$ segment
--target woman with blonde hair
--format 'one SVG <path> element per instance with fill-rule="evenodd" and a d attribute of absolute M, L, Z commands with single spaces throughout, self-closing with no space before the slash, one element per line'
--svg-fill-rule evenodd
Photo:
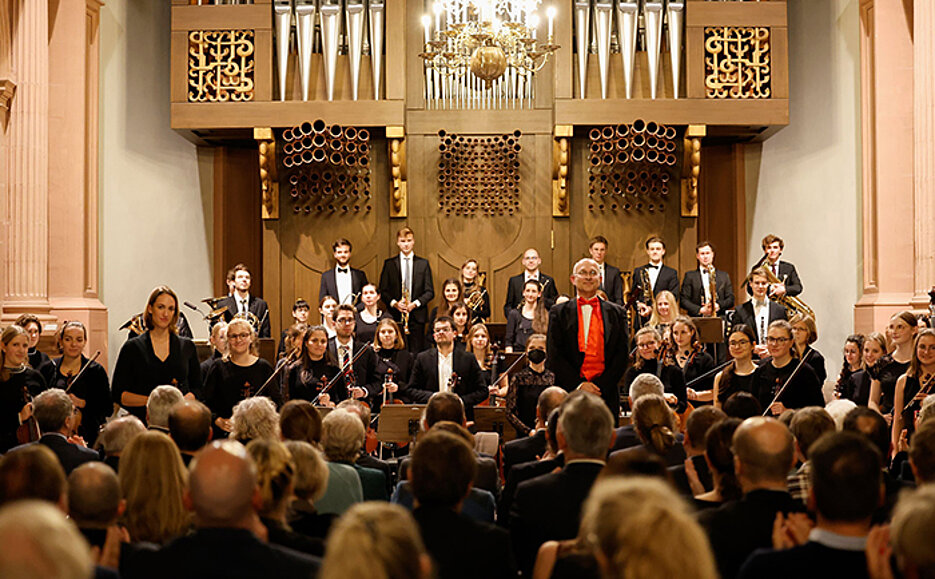
<path fill-rule="evenodd" d="M 326 514 L 318 511 L 316 504 L 326 493 L 330 478 L 330 471 L 320 451 L 307 441 L 289 440 L 284 443 L 294 459 L 296 470 L 294 489 L 294 497 L 289 506 L 288 523 L 293 530 L 304 535 L 324 540 L 337 515 L 330 513 Z"/>
<path fill-rule="evenodd" d="M 872 332 L 864 338 L 861 351 L 860 369 L 849 376 L 842 386 L 841 393 L 841 398 L 852 400 L 858 405 L 867 406 L 869 401 L 873 381 L 877 379 L 883 365 L 880 360 L 886 360 L 886 338 L 878 332 Z"/>
<path fill-rule="evenodd" d="M 895 314 L 890 318 L 886 331 L 887 340 L 892 346 L 888 354 L 878 362 L 879 369 L 876 376 L 872 381 L 868 402 L 868 406 L 878 411 L 891 423 L 893 415 L 895 389 L 897 380 L 908 370 L 912 358 L 914 341 L 918 328 L 917 318 L 911 311 L 905 310 Z"/>
<path fill-rule="evenodd" d="M 4 329 L 0 338 L 0 454 L 20 444 L 17 435 L 18 427 L 32 417 L 32 407 L 28 399 L 46 389 L 46 383 L 40 373 L 28 365 L 28 334 L 21 326 L 11 325 Z"/>
<path fill-rule="evenodd" d="M 186 533 L 191 525 L 190 513 L 183 504 L 183 496 L 188 480 L 188 474 L 178 449 L 166 434 L 156 431 L 148 431 L 134 437 L 123 451 L 120 458 L 119 481 L 126 503 L 124 522 L 132 541 L 163 544 Z"/>
<path fill-rule="evenodd" d="M 429 579 L 432 575 L 431 559 L 427 553 L 417 525 L 410 513 L 398 505 L 375 502 L 369 502 L 353 506 L 337 522 L 329 536 L 327 549 L 320 574 L 321 579 L 344 579 L 351 576 L 357 579 Z"/>
<path fill-rule="evenodd" d="M 651 394 L 642 396 L 634 403 L 632 415 L 634 427 L 641 442 L 646 450 L 665 459 L 677 442 L 676 437 L 679 425 L 678 418 L 662 396 Z"/>
<path fill-rule="evenodd" d="M 667 337 L 669 328 L 675 321 L 679 314 L 678 300 L 669 290 L 663 290 L 656 295 L 648 325 L 656 329 L 662 336 Z"/>
<path fill-rule="evenodd" d="M 894 417 L 892 427 L 892 441 L 894 448 L 898 445 L 901 433 L 905 430 L 909 440 L 915 429 L 915 415 L 920 411 L 922 402 L 935 391 L 935 330 L 926 328 L 917 333 L 909 368 L 905 374 L 899 378 L 895 386 L 894 405 Z"/>
<path fill-rule="evenodd" d="M 814 371 L 822 386 L 827 378 L 827 374 L 824 357 L 811 346 L 818 338 L 817 326 L 813 317 L 807 314 L 797 313 L 789 320 L 793 332 L 795 357 L 801 360 L 808 354 L 806 362 Z"/>

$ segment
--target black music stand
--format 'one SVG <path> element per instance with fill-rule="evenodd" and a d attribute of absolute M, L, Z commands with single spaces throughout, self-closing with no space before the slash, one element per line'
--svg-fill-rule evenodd
<path fill-rule="evenodd" d="M 426 405 L 422 404 L 405 405 L 395 404 L 388 404 L 383 406 L 378 420 L 377 437 L 380 442 L 401 444 L 415 441 L 416 436 L 420 429 L 422 416 Z"/>
<path fill-rule="evenodd" d="M 719 317 L 693 317 L 691 319 L 695 325 L 698 331 L 698 340 L 703 344 L 712 344 L 715 363 L 720 363 L 718 346 L 724 343 L 725 322 L 723 318 Z"/>
<path fill-rule="evenodd" d="M 504 407 L 480 406 L 474 406 L 474 422 L 475 430 L 479 432 L 494 432 L 498 434 L 502 443 L 515 439 L 517 435 L 515 428 L 509 422 L 507 416 L 507 409 Z"/>

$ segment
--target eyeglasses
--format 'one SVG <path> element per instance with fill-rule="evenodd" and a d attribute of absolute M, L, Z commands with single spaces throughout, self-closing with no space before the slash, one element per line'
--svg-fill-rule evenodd
<path fill-rule="evenodd" d="M 793 339 L 789 338 L 788 338 L 767 337 L 765 341 L 769 344 L 779 344 L 791 341 Z"/>
<path fill-rule="evenodd" d="M 349 324 L 354 322 L 354 318 L 338 318 L 335 323 L 345 324 Z"/>
<path fill-rule="evenodd" d="M 649 343 L 645 343 L 637 344 L 638 349 L 639 348 L 654 348 L 657 346 L 657 342 L 647 342 Z"/>
<path fill-rule="evenodd" d="M 236 334 L 228 334 L 227 336 L 228 340 L 230 340 L 247 339 L 251 337 L 251 334 L 247 333 L 240 333 Z"/>
<path fill-rule="evenodd" d="M 575 276 L 580 277 L 590 278 L 594 278 L 599 277 L 600 273 L 594 270 L 589 270 L 585 271 L 580 271 L 575 273 Z"/>
<path fill-rule="evenodd" d="M 728 342 L 729 347 L 737 347 L 745 345 L 750 343 L 750 341 L 748 340 L 733 340 Z"/>

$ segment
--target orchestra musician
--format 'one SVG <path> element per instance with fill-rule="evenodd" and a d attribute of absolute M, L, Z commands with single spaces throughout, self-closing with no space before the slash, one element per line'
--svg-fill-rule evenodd
<path fill-rule="evenodd" d="M 384 318 L 378 322 L 373 343 L 373 347 L 377 357 L 376 374 L 386 379 L 388 372 L 392 370 L 392 387 L 388 387 L 388 394 L 398 392 L 398 384 L 406 384 L 409 380 L 414 359 L 412 353 L 408 351 L 398 326 L 396 322 L 390 318 Z"/>
<path fill-rule="evenodd" d="M 685 273 L 681 288 L 680 304 L 690 317 L 712 316 L 721 316 L 734 306 L 734 293 L 729 275 L 725 271 L 714 269 L 715 250 L 714 245 L 707 241 L 702 241 L 696 245 L 696 257 L 699 267 Z M 709 274 L 713 270 L 715 274 L 715 283 L 716 303 L 712 304 L 711 286 Z"/>
<path fill-rule="evenodd" d="M 370 282 L 361 288 L 360 292 L 361 298 L 360 303 L 363 307 L 358 309 L 356 316 L 355 331 L 355 338 L 359 340 L 363 343 L 373 342 L 378 323 L 383 319 L 392 318 L 389 314 L 379 308 L 380 302 L 380 295 L 375 285 Z"/>
<path fill-rule="evenodd" d="M 537 250 L 529 247 L 523 254 L 522 261 L 525 272 L 511 277 L 508 282 L 507 295 L 503 309 L 505 318 L 509 317 L 510 310 L 518 308 L 522 301 L 522 295 L 526 282 L 530 280 L 536 280 L 539 284 L 545 308 L 549 310 L 554 304 L 558 294 L 555 282 L 553 278 L 540 271 L 541 259 Z"/>
<path fill-rule="evenodd" d="M 783 239 L 773 234 L 769 234 L 763 238 L 761 245 L 765 255 L 761 261 L 763 266 L 782 282 L 773 284 L 769 287 L 769 295 L 774 298 L 779 298 L 785 295 L 792 297 L 799 295 L 802 291 L 803 287 L 794 265 L 788 262 L 779 260 L 784 249 L 784 243 Z M 748 287 L 748 292 L 753 290 Z"/>
<path fill-rule="evenodd" d="M 63 356 L 49 362 L 40 368 L 40 372 L 49 388 L 58 388 L 67 392 L 75 408 L 82 414 L 77 433 L 92 447 L 101 427 L 113 410 L 110 392 L 109 379 L 106 371 L 102 365 L 85 357 L 83 352 L 87 342 L 87 329 L 81 321 L 65 321 L 56 336 L 57 345 Z"/>
<path fill-rule="evenodd" d="M 469 324 L 470 320 L 470 309 L 465 303 L 461 302 L 456 304 L 452 307 L 450 316 L 453 320 L 455 335 L 455 343 L 456 347 L 464 348 L 466 344 L 466 337 L 470 328 Z"/>
<path fill-rule="evenodd" d="M 818 339 L 817 328 L 814 318 L 807 314 L 802 313 L 798 313 L 789 320 L 792 327 L 794 340 L 793 345 L 796 357 L 800 359 L 804 358 L 806 353 L 810 352 L 807 362 L 813 369 L 821 384 L 823 384 L 827 377 L 824 357 L 816 350 L 811 345 Z"/>
<path fill-rule="evenodd" d="M 563 302 L 550 310 L 547 337 L 547 367 L 555 374 L 556 384 L 570 391 L 578 388 L 602 397 L 614 417 L 619 416 L 619 383 L 627 367 L 627 318 L 623 308 L 607 301 L 601 301 L 597 296 L 600 280 L 599 266 L 593 259 L 585 258 L 575 263 L 570 278 L 577 294 L 576 299 Z"/>
<path fill-rule="evenodd" d="M 299 298 L 293 303 L 292 310 L 293 324 L 307 324 L 310 307 L 309 303 L 304 298 Z M 279 347 L 277 351 L 277 357 L 282 357 L 287 350 L 285 340 L 288 329 L 288 327 L 282 330 L 280 338 Z"/>
<path fill-rule="evenodd" d="M 507 320 L 504 342 L 506 352 L 523 351 L 529 336 L 535 333 L 546 334 L 548 326 L 548 313 L 541 295 L 539 283 L 535 280 L 528 280 L 523 287 L 523 300 L 522 307 L 510 310 Z"/>
<path fill-rule="evenodd" d="M 425 346 L 425 326 L 427 319 L 427 305 L 435 297 L 431 267 L 427 260 L 414 254 L 413 250 L 415 241 L 413 231 L 407 226 L 397 231 L 397 245 L 401 251 L 397 256 L 385 260 L 380 276 L 379 291 L 384 301 L 388 305 L 394 320 L 404 325 L 404 332 L 408 337 L 408 346 L 411 352 L 420 352 Z"/>
<path fill-rule="evenodd" d="M 671 334 L 672 346 L 675 352 L 674 357 L 677 365 L 681 370 L 686 385 L 696 379 L 704 375 L 715 367 L 715 361 L 709 354 L 705 352 L 699 340 L 697 328 L 692 320 L 685 316 L 679 316 L 671 326 Z M 713 376 L 698 381 L 691 388 L 685 387 L 688 400 L 698 403 L 710 403 L 713 399 Z"/>
<path fill-rule="evenodd" d="M 319 301 L 325 296 L 334 297 L 338 303 L 355 305 L 355 298 L 360 295 L 363 287 L 368 284 L 367 276 L 364 271 L 353 268 L 349 265 L 352 252 L 352 244 L 348 239 L 340 238 L 331 245 L 335 262 L 335 267 L 322 272 L 319 291 Z"/>
<path fill-rule="evenodd" d="M 146 331 L 141 335 L 126 341 L 121 348 L 116 361 L 112 377 L 112 399 L 141 420 L 145 420 L 147 398 L 152 390 L 158 385 L 174 385 L 190 399 L 202 390 L 202 380 L 196 348 L 191 340 L 177 335 L 178 300 L 174 291 L 166 286 L 159 286 L 152 291 L 147 301 L 143 319 Z"/>
<path fill-rule="evenodd" d="M 464 292 L 460 281 L 455 278 L 446 278 L 442 285 L 442 303 L 430 310 L 427 327 L 430 334 L 426 336 L 428 344 L 434 344 L 431 333 L 435 319 L 440 316 L 452 316 L 454 306 L 463 302 L 463 298 Z"/>
<path fill-rule="evenodd" d="M 436 346 L 417 355 L 408 384 L 400 389 L 400 397 L 408 402 L 425 404 L 436 391 L 452 391 L 460 397 L 463 403 L 467 420 L 473 420 L 473 407 L 488 397 L 488 392 L 483 383 L 479 366 L 474 355 L 453 345 L 455 336 L 452 317 L 442 316 L 435 320 L 433 328 Z M 456 375 L 456 380 L 451 378 Z"/>
<path fill-rule="evenodd" d="M 459 277 L 463 290 L 464 300 L 472 309 L 472 315 L 471 324 L 487 321 L 491 316 L 490 295 L 486 287 L 486 280 L 482 280 L 479 272 L 477 260 L 472 258 L 464 262 L 460 269 Z"/>
<path fill-rule="evenodd" d="M 303 400 L 312 401 L 321 394 L 316 403 L 322 406 L 332 406 L 348 397 L 344 380 L 339 378 L 327 392 L 321 392 L 339 373 L 339 369 L 328 348 L 329 340 L 325 326 L 309 326 L 301 341 L 298 360 L 289 366 L 285 372 L 283 392 L 287 394 L 290 400 Z"/>
<path fill-rule="evenodd" d="M 321 325 L 325 327 L 328 334 L 329 338 L 333 338 L 336 334 L 334 323 L 334 312 L 338 304 L 337 300 L 332 296 L 326 296 L 320 299 L 318 311 Z"/>
<path fill-rule="evenodd" d="M 28 365 L 28 347 L 29 337 L 22 327 L 14 324 L 5 328 L 0 336 L 0 454 L 18 445 L 17 429 L 32 416 L 32 406 L 29 400 L 47 388 L 42 375 Z"/>
<path fill-rule="evenodd" d="M 506 393 L 506 405 L 508 419 L 513 426 L 519 436 L 534 436 L 536 428 L 536 410 L 540 394 L 547 388 L 555 385 L 555 374 L 545 367 L 546 358 L 547 336 L 539 333 L 530 336 L 526 343 L 526 352 L 528 365 L 512 375 L 510 379 L 511 383 Z"/>
<path fill-rule="evenodd" d="M 888 341 L 892 346 L 892 350 L 877 363 L 876 378 L 872 379 L 870 392 L 868 400 L 868 406 L 878 411 L 891 422 L 893 413 L 895 389 L 896 382 L 909 368 L 913 352 L 914 339 L 918 329 L 917 319 L 911 311 L 905 310 L 893 315 L 890 319 L 886 330 Z"/>
<path fill-rule="evenodd" d="M 872 332 L 863 339 L 860 369 L 849 376 L 840 389 L 840 397 L 854 401 L 857 405 L 868 406 L 873 380 L 877 378 L 881 367 L 880 361 L 885 359 L 886 349 L 886 338 L 878 332 Z"/>
<path fill-rule="evenodd" d="M 664 345 L 660 336 L 656 330 L 650 327 L 644 327 L 637 331 L 635 339 L 637 350 L 633 358 L 633 362 L 624 375 L 624 383 L 627 390 L 638 375 L 648 373 L 656 375 L 663 384 L 666 402 L 674 408 L 677 413 L 683 413 L 687 407 L 687 397 L 684 376 L 680 369 L 675 365 L 672 353 L 669 349 L 671 345 Z"/>
<path fill-rule="evenodd" d="M 599 235 L 592 238 L 589 243 L 589 253 L 591 257 L 599 265 L 601 274 L 601 281 L 600 288 L 605 294 L 609 300 L 620 305 L 624 305 L 623 284 L 619 269 L 604 262 L 609 243 L 605 237 Z"/>
<path fill-rule="evenodd" d="M 367 348 L 368 342 L 355 339 L 356 308 L 349 304 L 339 304 L 334 313 L 334 319 L 336 331 L 336 337 L 329 339 L 328 348 L 329 352 L 341 370 L 345 373 L 345 380 L 349 396 L 355 399 L 364 399 L 379 392 L 382 388 L 382 376 L 377 376 L 376 367 L 377 363 L 376 356 L 372 348 Z M 349 379 L 348 370 L 353 379 Z"/>
<path fill-rule="evenodd" d="M 228 324 L 223 321 L 219 321 L 211 327 L 211 331 L 208 342 L 211 347 L 212 352 L 210 356 L 200 363 L 200 368 L 202 377 L 206 377 L 212 365 L 228 353 L 227 330 Z"/>
<path fill-rule="evenodd" d="M 269 314 L 267 303 L 261 298 L 250 294 L 252 280 L 250 271 L 244 264 L 240 263 L 232 268 L 234 272 L 234 293 L 219 302 L 218 307 L 227 307 L 223 319 L 229 323 L 234 317 L 245 317 L 255 325 L 259 338 L 267 338 L 271 337 Z"/>
<path fill-rule="evenodd" d="M 784 320 L 778 320 L 771 323 L 767 330 L 767 348 L 771 359 L 757 368 L 753 380 L 753 392 L 763 409 L 773 415 L 778 416 L 788 408 L 798 409 L 807 406 L 824 406 L 824 401 L 819 380 L 810 366 L 793 357 L 793 334 L 791 324 Z M 776 402 L 772 402 L 794 371 L 797 372 Z"/>
<path fill-rule="evenodd" d="M 713 387 L 713 401 L 715 406 L 720 408 L 729 397 L 738 392 L 753 393 L 753 383 L 754 373 L 757 367 L 753 361 L 754 347 L 756 343 L 756 337 L 752 328 L 744 324 L 733 324 L 728 336 L 728 351 L 733 361 L 716 375 Z"/>
<path fill-rule="evenodd" d="M 37 348 L 42 329 L 41 323 L 38 317 L 33 314 L 28 313 L 24 313 L 17 318 L 14 324 L 22 328 L 26 331 L 29 340 L 28 349 L 28 363 L 33 369 L 38 370 L 50 360 L 49 356 Z"/>
<path fill-rule="evenodd" d="M 654 304 L 648 325 L 657 330 L 664 340 L 669 338 L 669 334 L 671 326 L 679 315 L 679 308 L 677 300 L 674 294 L 668 290 L 661 290 L 655 297 Z"/>
<path fill-rule="evenodd" d="M 852 399 L 855 389 L 855 383 L 851 380 L 855 374 L 862 370 L 862 352 L 865 337 L 861 334 L 851 334 L 846 338 L 843 350 L 843 360 L 842 367 L 835 385 L 834 394 L 835 398 L 841 398 Z"/>
<path fill-rule="evenodd" d="M 645 243 L 646 254 L 649 260 L 647 264 L 635 268 L 632 275 L 634 289 L 641 298 L 643 294 L 641 283 L 643 270 L 647 272 L 651 284 L 653 296 L 658 298 L 659 294 L 664 291 L 668 291 L 674 296 L 679 296 L 679 287 L 678 272 L 673 268 L 664 265 L 663 260 L 666 253 L 665 241 L 660 236 L 651 236 Z M 638 307 L 640 315 L 644 319 L 650 316 L 653 304 L 644 302 L 638 298 Z"/>
<path fill-rule="evenodd" d="M 908 442 L 914 432 L 916 415 L 921 408 L 923 400 L 935 391 L 935 330 L 925 328 L 919 332 L 915 339 L 915 343 L 909 368 L 906 373 L 899 378 L 896 384 L 894 399 L 894 412 L 892 428 L 892 445 L 896 448 L 904 431 Z"/>
<path fill-rule="evenodd" d="M 493 353 L 490 342 L 488 328 L 483 324 L 479 323 L 471 326 L 465 338 L 464 343 L 465 350 L 474 355 L 481 372 L 482 381 L 485 387 L 489 389 L 496 377 L 492 375 L 492 359 Z M 501 390 L 504 396 L 507 394 L 503 384 L 508 380 L 504 379 L 498 387 L 497 391 L 492 393 L 498 396 Z"/>
<path fill-rule="evenodd" d="M 273 368 L 267 361 L 259 357 L 256 332 L 250 323 L 242 319 L 236 319 L 228 323 L 228 335 L 229 353 L 213 365 L 204 381 L 204 402 L 211 411 L 216 436 L 224 436 L 231 431 L 231 418 L 234 406 L 240 401 L 255 395 L 273 373 Z M 274 379 L 261 394 L 270 398 L 278 405 L 282 404 L 279 382 Z"/>
<path fill-rule="evenodd" d="M 760 357 L 766 357 L 766 347 L 765 340 L 767 329 L 772 322 L 779 319 L 787 319 L 786 309 L 781 305 L 771 300 L 768 295 L 770 286 L 767 271 L 762 267 L 757 267 L 749 275 L 746 281 L 747 287 L 751 289 L 752 298 L 736 308 L 733 320 L 734 324 L 744 324 L 753 329 L 756 337 L 756 344 L 755 353 Z"/>

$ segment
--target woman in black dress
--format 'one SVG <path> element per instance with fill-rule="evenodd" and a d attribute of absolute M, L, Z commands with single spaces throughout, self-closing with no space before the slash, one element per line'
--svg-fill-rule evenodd
<path fill-rule="evenodd" d="M 850 399 L 859 405 L 868 406 L 873 381 L 877 379 L 886 359 L 886 338 L 878 332 L 872 332 L 864 338 L 862 349 L 861 369 L 849 376 L 842 388 L 842 398 Z"/>
<path fill-rule="evenodd" d="M 228 355 L 214 364 L 205 379 L 204 400 L 211 411 L 216 434 L 225 435 L 231 431 L 231 418 L 234 406 L 240 401 L 255 395 L 273 373 L 273 369 L 267 361 L 257 356 L 257 339 L 255 331 L 250 323 L 241 319 L 234 319 L 228 325 Z M 260 393 L 281 404 L 279 386 L 275 379 Z"/>
<path fill-rule="evenodd" d="M 174 385 L 188 398 L 193 398 L 202 392 L 202 379 L 199 362 L 195 347 L 191 340 L 177 335 L 178 300 L 174 291 L 166 286 L 160 286 L 151 291 L 144 313 L 144 324 L 147 329 L 143 334 L 125 342 L 118 355 L 112 378 L 112 400 L 123 407 L 130 413 L 145 421 L 147 399 L 152 390 L 158 385 Z"/>
<path fill-rule="evenodd" d="M 523 302 L 519 308 L 511 309 L 508 316 L 504 344 L 506 353 L 524 351 L 527 338 L 534 333 L 546 334 L 548 327 L 548 313 L 541 298 L 541 289 L 537 280 L 528 280 L 523 287 Z"/>
<path fill-rule="evenodd" d="M 21 326 L 11 325 L 5 329 L 0 337 L 0 454 L 19 444 L 16 429 L 32 416 L 31 398 L 46 389 L 46 383 L 39 372 L 28 366 L 28 335 Z"/>
<path fill-rule="evenodd" d="M 466 344 L 467 335 L 470 328 L 469 324 L 470 320 L 470 310 L 466 304 L 460 302 L 452 306 L 450 314 L 454 323 L 455 339 L 455 346 L 463 348 Z"/>
<path fill-rule="evenodd" d="M 356 313 L 355 335 L 355 339 L 364 342 L 370 342 L 374 341 L 377 326 L 380 320 L 392 317 L 387 313 L 379 308 L 380 295 L 375 285 L 371 284 L 367 284 L 361 290 L 361 301 L 364 307 Z"/>
<path fill-rule="evenodd" d="M 635 338 L 637 350 L 632 360 L 632 364 L 623 377 L 627 393 L 631 384 L 639 374 L 648 373 L 656 375 L 663 384 L 666 400 L 680 415 L 687 407 L 687 401 L 684 377 L 678 366 L 674 364 L 673 355 L 664 348 L 659 334 L 654 328 L 647 326 L 637 331 Z"/>
<path fill-rule="evenodd" d="M 697 381 L 690 388 L 686 385 L 712 370 L 716 365 L 713 358 L 705 352 L 698 338 L 698 331 L 691 319 L 685 316 L 679 316 L 672 324 L 670 329 L 671 337 L 675 347 L 675 359 L 677 364 L 681 368 L 686 386 L 687 400 L 703 404 L 710 404 L 713 399 L 713 376 Z"/>
<path fill-rule="evenodd" d="M 852 334 L 847 337 L 843 349 L 843 359 L 842 368 L 839 374 L 835 387 L 834 395 L 837 398 L 853 399 L 854 394 L 852 377 L 862 369 L 862 354 L 864 339 L 863 334 Z"/>
<path fill-rule="evenodd" d="M 794 355 L 800 359 L 804 359 L 806 354 L 810 352 L 806 362 L 814 371 L 819 381 L 823 385 L 827 377 L 824 357 L 810 345 L 818 339 L 817 328 L 814 318 L 806 314 L 799 313 L 793 316 L 789 321 L 792 326 L 794 342 Z"/>
<path fill-rule="evenodd" d="M 892 428 L 892 439 L 893 447 L 897 448 L 901 433 L 905 430 L 909 439 L 914 431 L 916 415 L 921 408 L 923 400 L 935 391 L 935 330 L 926 328 L 920 331 L 917 335 L 909 368 L 905 374 L 898 379 L 895 389 L 894 402 L 894 416 Z"/>
<path fill-rule="evenodd" d="M 490 295 L 485 286 L 480 284 L 478 262 L 473 258 L 465 261 L 460 270 L 460 280 L 463 290 L 464 301 L 469 304 L 473 304 L 471 314 L 471 325 L 484 322 L 489 319 L 491 314 L 490 305 Z"/>
<path fill-rule="evenodd" d="M 485 387 L 489 389 L 496 377 L 492 375 L 492 351 L 489 339 L 489 332 L 485 324 L 477 323 L 472 326 L 468 332 L 464 342 L 466 351 L 474 355 L 479 367 L 481 371 L 481 377 Z M 503 380 L 497 387 L 502 390 L 505 397 L 507 391 L 503 386 Z M 491 392 L 495 395 L 499 395 L 499 392 Z"/>
<path fill-rule="evenodd" d="M 77 433 L 92 447 L 102 426 L 113 411 L 113 406 L 107 372 L 99 363 L 90 361 L 83 354 L 87 341 L 87 330 L 81 321 L 68 321 L 63 324 L 57 336 L 58 346 L 63 355 L 42 366 L 41 371 L 44 379 L 50 388 L 59 388 L 68 392 L 75 407 L 81 414 L 81 422 Z M 80 370 L 87 365 L 86 370 Z M 80 371 L 81 375 L 75 379 Z"/>
<path fill-rule="evenodd" d="M 506 397 L 506 403 L 508 419 L 520 437 L 533 434 L 536 427 L 536 411 L 539 395 L 547 388 L 555 385 L 555 376 L 553 372 L 545 368 L 546 350 L 546 336 L 542 334 L 534 334 L 527 339 L 526 350 L 528 366 L 520 370 L 513 375 Z"/>
<path fill-rule="evenodd" d="M 380 320 L 377 326 L 373 345 L 377 358 L 376 373 L 383 376 L 385 381 L 390 381 L 387 385 L 387 396 L 395 396 L 399 384 L 408 384 L 413 363 L 413 355 L 407 349 L 401 333 L 396 322 L 389 318 Z"/>
<path fill-rule="evenodd" d="M 328 392 L 321 392 L 339 372 L 336 362 L 332 358 L 328 349 L 328 338 L 327 329 L 323 326 L 312 326 L 306 332 L 301 345 L 298 361 L 292 364 L 286 372 L 284 392 L 288 393 L 288 398 L 313 401 L 321 394 L 316 403 L 321 406 L 333 406 L 347 397 L 344 379 L 338 379 Z"/>
<path fill-rule="evenodd" d="M 41 334 L 42 328 L 40 320 L 33 314 L 26 313 L 19 316 L 15 322 L 15 325 L 19 326 L 26 331 L 28 338 L 28 363 L 34 370 L 38 370 L 50 360 L 49 356 L 37 349 L 38 344 Z"/>
<path fill-rule="evenodd" d="M 434 334 L 432 329 L 434 326 L 434 320 L 441 316 L 451 316 L 456 305 L 462 302 L 464 294 L 461 284 L 456 278 L 447 278 L 442 285 L 442 301 L 440 305 L 431 309 L 428 322 L 426 326 L 427 330 L 427 342 L 434 346 Z"/>
<path fill-rule="evenodd" d="M 756 338 L 754 330 L 745 324 L 738 324 L 732 328 L 728 338 L 729 353 L 732 358 L 732 362 L 716 375 L 713 388 L 713 397 L 714 405 L 719 408 L 733 394 L 740 391 L 753 392 L 753 378 L 756 367 L 752 360 Z"/>
<path fill-rule="evenodd" d="M 913 346 L 916 333 L 918 329 L 918 323 L 914 314 L 908 310 L 897 313 L 891 317 L 886 331 L 888 340 L 892 345 L 890 353 L 878 362 L 879 369 L 876 378 L 872 380 L 868 402 L 868 406 L 880 412 L 891 424 L 893 415 L 895 387 L 897 381 L 908 369 L 913 353 Z"/>
<path fill-rule="evenodd" d="M 821 389 L 821 385 L 815 373 L 807 363 L 799 364 L 792 351 L 793 334 L 791 324 L 784 320 L 775 320 L 768 327 L 766 341 L 768 352 L 772 359 L 760 366 L 754 373 L 753 385 L 754 393 L 763 409 L 776 416 L 780 415 L 788 408 L 796 409 L 807 406 L 824 406 L 824 400 Z M 774 403 L 774 400 L 798 366 L 798 371 Z"/>

